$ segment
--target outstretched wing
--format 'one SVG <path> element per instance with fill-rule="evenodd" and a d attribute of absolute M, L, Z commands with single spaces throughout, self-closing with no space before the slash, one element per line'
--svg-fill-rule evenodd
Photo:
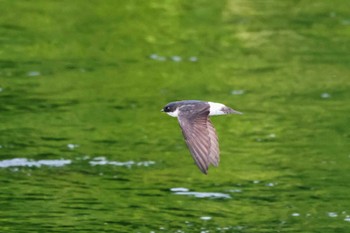
<path fill-rule="evenodd" d="M 210 146 L 209 157 L 209 161 L 212 165 L 217 166 L 218 166 L 220 158 L 219 157 L 219 146 L 218 139 L 215 128 L 213 127 L 212 123 L 208 117 L 208 120 L 207 125 L 210 141 Z"/>
<path fill-rule="evenodd" d="M 184 137 L 187 145 L 191 153 L 194 160 L 201 171 L 206 174 L 208 169 L 209 164 L 218 165 L 219 161 L 219 152 L 218 141 L 216 133 L 214 128 L 208 117 L 209 113 L 209 106 L 203 105 L 201 109 L 198 110 L 198 104 L 196 107 L 196 111 L 191 111 L 191 109 L 181 109 L 178 119 Z M 186 106 L 186 108 L 190 108 L 190 106 Z"/>

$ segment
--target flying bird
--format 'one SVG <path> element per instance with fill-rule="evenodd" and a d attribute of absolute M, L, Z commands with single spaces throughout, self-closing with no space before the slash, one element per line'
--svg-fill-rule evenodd
<path fill-rule="evenodd" d="M 218 167 L 219 161 L 219 147 L 218 138 L 214 127 L 209 118 L 209 116 L 230 114 L 243 114 L 223 104 L 212 102 L 207 102 L 195 100 L 185 100 L 183 101 L 178 101 L 169 103 L 160 111 L 164 112 L 173 117 L 177 117 L 181 129 L 188 148 L 199 169 L 206 175 L 210 164 Z"/>

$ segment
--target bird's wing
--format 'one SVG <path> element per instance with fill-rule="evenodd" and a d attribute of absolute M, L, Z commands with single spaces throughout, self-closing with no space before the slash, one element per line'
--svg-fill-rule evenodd
<path fill-rule="evenodd" d="M 215 130 L 213 126 L 208 117 L 209 113 L 209 107 L 204 105 L 201 110 L 197 111 L 194 113 L 192 112 L 190 116 L 186 115 L 189 111 L 183 111 L 179 114 L 178 119 L 184 137 L 187 145 L 191 153 L 194 160 L 201 171 L 206 174 L 210 163 L 217 166 L 219 161 L 219 154 L 218 141 Z"/>
<path fill-rule="evenodd" d="M 210 163 L 215 166 L 218 166 L 220 158 L 219 157 L 219 146 L 218 139 L 215 128 L 213 126 L 209 118 L 208 117 L 207 126 L 210 140 L 210 144 L 209 159 Z"/>

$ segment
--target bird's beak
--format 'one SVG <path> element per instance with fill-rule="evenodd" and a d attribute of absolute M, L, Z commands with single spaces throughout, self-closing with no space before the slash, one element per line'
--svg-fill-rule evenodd
<path fill-rule="evenodd" d="M 164 112 L 164 109 L 159 110 L 162 112 Z"/>
<path fill-rule="evenodd" d="M 235 114 L 243 114 L 243 113 L 232 109 L 232 113 Z"/>
<path fill-rule="evenodd" d="M 222 114 L 242 114 L 244 113 L 235 110 L 231 108 L 225 106 L 226 107 L 224 107 L 220 110 L 224 113 Z"/>

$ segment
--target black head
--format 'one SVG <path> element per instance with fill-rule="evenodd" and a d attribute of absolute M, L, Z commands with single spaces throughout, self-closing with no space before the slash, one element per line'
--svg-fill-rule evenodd
<path fill-rule="evenodd" d="M 166 105 L 161 111 L 166 112 L 174 112 L 178 106 L 176 103 L 170 103 Z"/>

